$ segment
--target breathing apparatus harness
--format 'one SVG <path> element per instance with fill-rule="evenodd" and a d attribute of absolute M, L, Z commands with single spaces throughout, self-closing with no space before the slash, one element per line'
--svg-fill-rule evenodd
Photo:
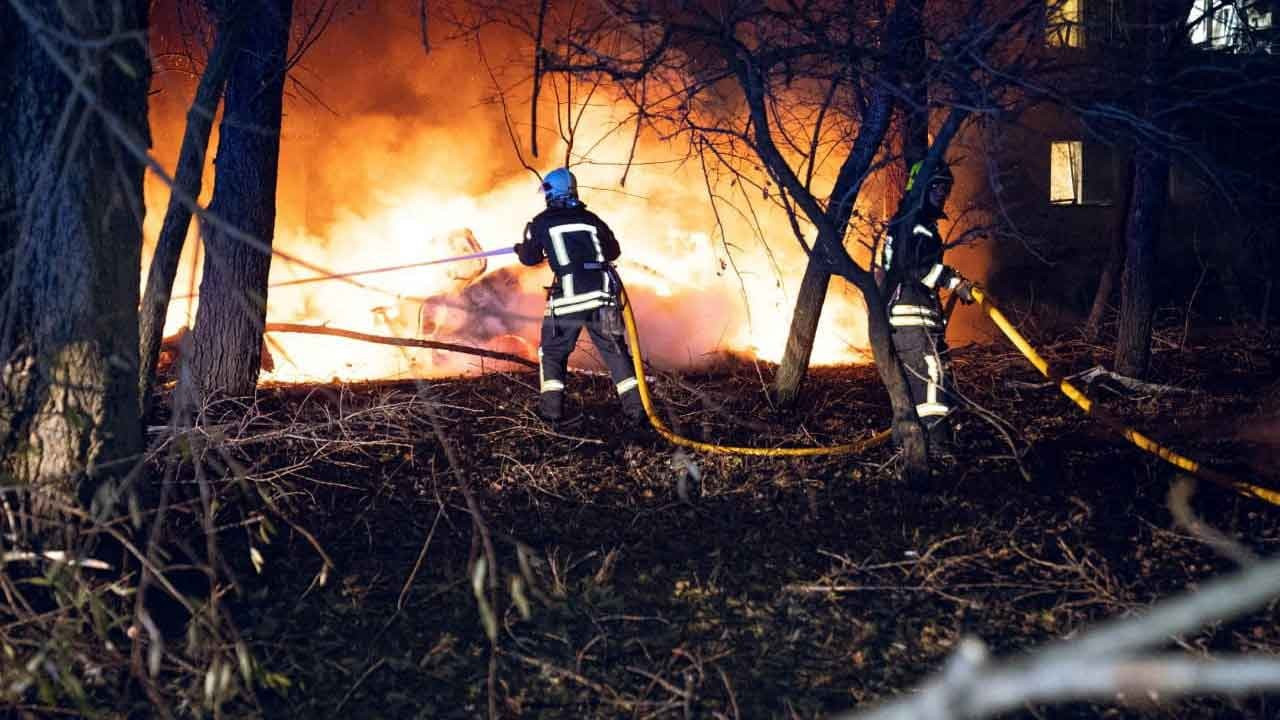
<path fill-rule="evenodd" d="M 602 332 L 611 337 L 622 337 L 626 332 L 621 313 L 621 303 L 620 296 L 625 290 L 615 266 L 607 261 L 589 261 L 581 263 L 576 267 L 586 271 L 600 271 L 606 274 L 610 281 L 610 291 L 606 298 L 601 298 L 601 304 L 592 309 Z M 557 273 L 551 285 L 545 286 L 547 315 L 551 320 L 554 333 L 559 334 L 557 320 L 557 308 L 552 302 L 558 290 L 562 290 L 561 274 Z"/>

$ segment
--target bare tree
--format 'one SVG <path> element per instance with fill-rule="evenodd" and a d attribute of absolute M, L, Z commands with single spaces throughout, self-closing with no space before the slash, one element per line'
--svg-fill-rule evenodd
<path fill-rule="evenodd" d="M 139 384 L 143 415 L 147 412 L 168 307 L 179 262 L 194 210 L 190 200 L 200 196 L 207 151 L 216 110 L 221 100 L 235 44 L 235 3 L 210 2 L 208 9 L 214 24 L 212 46 L 187 117 L 187 123 L 173 180 L 173 188 L 152 259 L 140 312 L 140 355 Z"/>
<path fill-rule="evenodd" d="M 607 79 L 609 91 L 631 103 L 637 130 L 684 141 L 692 154 L 786 211 L 797 242 L 809 255 L 775 389 L 783 403 L 793 402 L 801 389 L 830 277 L 834 270 L 858 288 L 866 302 L 872 351 L 894 408 L 894 426 L 912 471 L 923 469 L 926 449 L 902 370 L 893 349 L 883 301 L 873 275 L 873 237 L 857 238 L 859 262 L 853 261 L 844 249 L 861 194 L 869 178 L 895 155 L 886 141 L 896 107 L 906 107 L 912 153 L 923 155 L 929 107 L 925 103 L 924 87 L 938 88 L 928 100 L 939 113 L 929 163 L 940 163 L 949 143 L 972 112 L 993 110 L 992 74 L 984 71 L 997 57 L 1003 63 L 1019 62 L 1026 41 L 1015 42 L 1037 15 L 1038 3 L 968 3 L 964 8 L 947 8 L 931 23 L 923 12 L 923 1 L 777 5 L 765 3 L 659 5 L 613 0 L 599 4 L 543 3 L 535 15 L 497 4 L 480 3 L 481 18 L 523 31 L 535 45 L 535 74 L 567 75 L 589 83 Z M 902 58 L 929 59 L 903 76 Z"/>
<path fill-rule="evenodd" d="M 274 232 L 282 107 L 292 6 L 291 0 L 277 0 L 257 6 L 257 12 L 244 29 L 230 67 L 217 157 L 214 195 L 209 211 L 222 222 L 203 224 L 206 254 L 191 350 L 184 354 L 176 401 L 184 411 L 198 407 L 203 399 L 218 394 L 239 396 L 252 394 L 257 381 L 266 311 L 267 282 L 271 255 L 269 249 Z M 240 232 L 257 239 L 261 244 L 245 243 Z M 220 224 L 225 222 L 239 232 L 231 233 Z"/>
<path fill-rule="evenodd" d="M 34 515 L 56 506 L 85 506 L 108 477 L 123 475 L 143 445 L 137 394 L 137 303 L 141 247 L 143 160 L 123 147 L 126 141 L 144 149 L 150 143 L 145 101 L 150 73 L 146 41 L 147 3 L 143 0 L 36 2 L 13 0 L 0 5 L 0 226 L 0 267 L 6 267 L 0 335 L 0 454 L 4 474 L 32 490 Z"/>
<path fill-rule="evenodd" d="M 1156 267 L 1156 254 L 1162 219 L 1168 202 L 1170 151 L 1164 139 L 1158 136 L 1153 142 L 1140 142 L 1135 151 L 1125 237 L 1126 249 L 1122 287 L 1122 300 L 1116 350 L 1116 370 L 1123 374 L 1138 377 L 1146 376 L 1150 356 L 1151 324 L 1155 305 L 1153 284 Z M 1140 60 L 1144 81 L 1137 104 L 1137 113 L 1161 136 L 1171 131 L 1171 119 L 1167 111 L 1173 102 L 1169 81 L 1171 73 L 1170 57 L 1189 43 L 1184 24 L 1191 11 L 1192 0 L 1143 0 L 1135 9 L 1142 56 Z"/>
<path fill-rule="evenodd" d="M 1132 163 L 1125 163 L 1126 168 L 1125 179 L 1122 185 L 1124 195 L 1113 223 L 1112 236 L 1108 253 L 1090 311 L 1085 323 L 1086 337 L 1090 340 L 1096 340 L 1100 332 L 1103 316 L 1114 294 L 1116 283 L 1123 269 L 1126 249 L 1125 232 L 1130 205 L 1131 190 L 1133 185 L 1132 170 Z"/>
<path fill-rule="evenodd" d="M 1271 131 L 1251 119 L 1272 117 L 1277 112 L 1276 89 L 1280 82 L 1280 64 L 1258 49 L 1266 47 L 1246 20 L 1257 4 L 1244 0 L 1201 3 L 1190 0 L 1150 0 L 1103 3 L 1111 12 L 1087 20 L 1088 53 L 1075 69 L 1094 82 L 1067 82 L 1054 89 L 1028 87 L 1029 94 L 1049 97 L 1082 121 L 1088 134 L 1117 149 L 1126 169 L 1117 196 L 1122 199 L 1116 214 L 1114 238 L 1085 330 L 1096 336 L 1102 313 L 1117 282 L 1121 283 L 1121 306 L 1115 348 L 1116 369 L 1125 375 L 1144 376 L 1149 366 L 1153 310 L 1160 302 L 1159 250 L 1187 235 L 1184 228 L 1168 227 L 1166 218 L 1178 210 L 1169 194 L 1173 175 L 1202 184 L 1202 207 L 1214 206 L 1211 233 L 1233 234 L 1230 244 L 1239 263 L 1248 253 L 1236 252 L 1243 242 L 1247 251 L 1272 232 L 1274 185 L 1269 180 L 1269 161 L 1254 150 L 1240 150 L 1248 138 L 1270 143 Z M 1223 18 L 1236 18 L 1237 28 Z"/>

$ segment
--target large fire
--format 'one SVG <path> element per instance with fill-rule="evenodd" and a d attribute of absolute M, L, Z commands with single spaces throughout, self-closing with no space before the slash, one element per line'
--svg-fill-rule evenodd
<path fill-rule="evenodd" d="M 535 176 L 520 167 L 499 107 L 482 101 L 492 89 L 487 75 L 474 69 L 474 49 L 434 50 L 428 56 L 408 33 L 395 43 L 393 31 L 371 43 L 371 25 L 351 19 L 329 31 L 333 35 L 309 54 L 303 70 L 328 108 L 287 96 L 274 247 L 309 264 L 341 273 L 420 262 L 483 250 L 506 248 L 522 239 L 524 225 L 543 205 Z M 719 213 L 713 212 L 700 163 L 679 161 L 682 151 L 668 143 L 642 142 L 623 188 L 619 182 L 631 144 L 630 132 L 619 132 L 610 106 L 589 107 L 575 147 L 591 147 L 587 161 L 574 163 L 584 201 L 614 228 L 623 249 L 618 267 L 635 303 L 644 352 L 660 368 L 699 366 L 726 352 L 778 361 L 784 349 L 794 301 L 806 260 L 784 216 L 758 189 L 747 195 L 740 185 L 720 184 Z M 548 268 L 523 268 L 511 254 L 498 257 L 351 277 L 358 284 L 336 280 L 273 287 L 268 296 L 268 322 L 309 323 L 373 334 L 446 340 L 535 357 Z M 264 379 L 282 381 L 442 376 L 493 368 L 472 356 L 370 344 L 326 336 L 272 333 L 267 337 L 275 368 Z M 812 357 L 815 365 L 866 360 L 864 312 L 856 291 L 833 282 Z M 156 159 L 171 169 L 182 133 L 190 82 L 161 73 L 156 82 L 166 91 L 153 99 L 152 119 Z M 156 177 L 148 177 L 147 251 L 154 243 L 167 200 L 167 189 Z M 176 297 L 198 288 L 197 251 L 189 241 L 175 286 Z M 272 285 L 316 276 L 316 272 L 277 256 L 272 262 Z M 194 297 L 172 302 L 165 334 L 175 333 L 194 317 Z M 538 167 L 545 172 L 564 161 L 564 145 L 544 148 Z M 358 59 L 331 49 L 361 47 Z M 205 198 L 213 182 L 212 168 L 206 175 Z"/>

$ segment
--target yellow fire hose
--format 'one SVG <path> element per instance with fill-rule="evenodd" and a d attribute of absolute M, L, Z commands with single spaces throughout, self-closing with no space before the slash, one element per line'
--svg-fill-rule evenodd
<path fill-rule="evenodd" d="M 884 443 L 891 437 L 891 431 L 883 430 L 867 438 L 855 442 L 833 446 L 800 448 L 772 448 L 729 446 L 697 441 L 678 435 L 669 429 L 656 414 L 645 376 L 642 357 L 640 352 L 638 332 L 629 299 L 624 290 L 620 293 L 621 307 L 642 404 L 649 421 L 657 433 L 673 444 L 712 453 L 770 457 L 785 456 L 813 456 L 860 453 Z"/>
<path fill-rule="evenodd" d="M 1058 383 L 1058 389 L 1086 413 L 1100 420 L 1139 448 L 1156 456 L 1181 469 L 1250 497 L 1254 497 L 1275 505 L 1280 505 L 1280 493 L 1237 480 L 1205 466 L 1162 445 L 1145 435 L 1096 411 L 1093 402 L 1068 380 L 1055 376 L 1051 371 L 1047 362 L 1012 325 L 1000 310 L 990 303 L 984 293 L 978 288 L 973 288 L 972 293 L 975 301 L 1022 354 L 1047 378 Z"/>
<path fill-rule="evenodd" d="M 974 300 L 1014 345 L 1045 377 L 1057 382 L 1060 390 L 1087 414 L 1103 422 L 1139 448 L 1156 456 L 1183 470 L 1243 494 L 1280 506 L 1280 493 L 1235 479 L 1205 466 L 1162 445 L 1145 435 L 1096 411 L 1093 402 L 1068 380 L 1053 375 L 1047 362 L 1012 325 L 1002 312 L 989 301 L 981 289 L 975 287 L 972 291 Z M 882 444 L 891 437 L 891 430 L 883 430 L 859 441 L 834 446 L 802 448 L 766 448 L 722 445 L 692 440 L 672 432 L 656 414 L 646 379 L 634 315 L 624 289 L 620 294 L 621 307 L 642 404 L 649 421 L 656 432 L 673 444 L 713 453 L 771 457 L 784 456 L 814 456 L 859 453 Z"/>

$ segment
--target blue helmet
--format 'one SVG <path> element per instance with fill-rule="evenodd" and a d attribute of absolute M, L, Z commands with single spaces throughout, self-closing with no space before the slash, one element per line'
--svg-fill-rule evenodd
<path fill-rule="evenodd" d="M 548 207 L 572 207 L 581 204 L 578 198 L 576 177 L 566 168 L 557 168 L 546 175 L 541 185 Z"/>

